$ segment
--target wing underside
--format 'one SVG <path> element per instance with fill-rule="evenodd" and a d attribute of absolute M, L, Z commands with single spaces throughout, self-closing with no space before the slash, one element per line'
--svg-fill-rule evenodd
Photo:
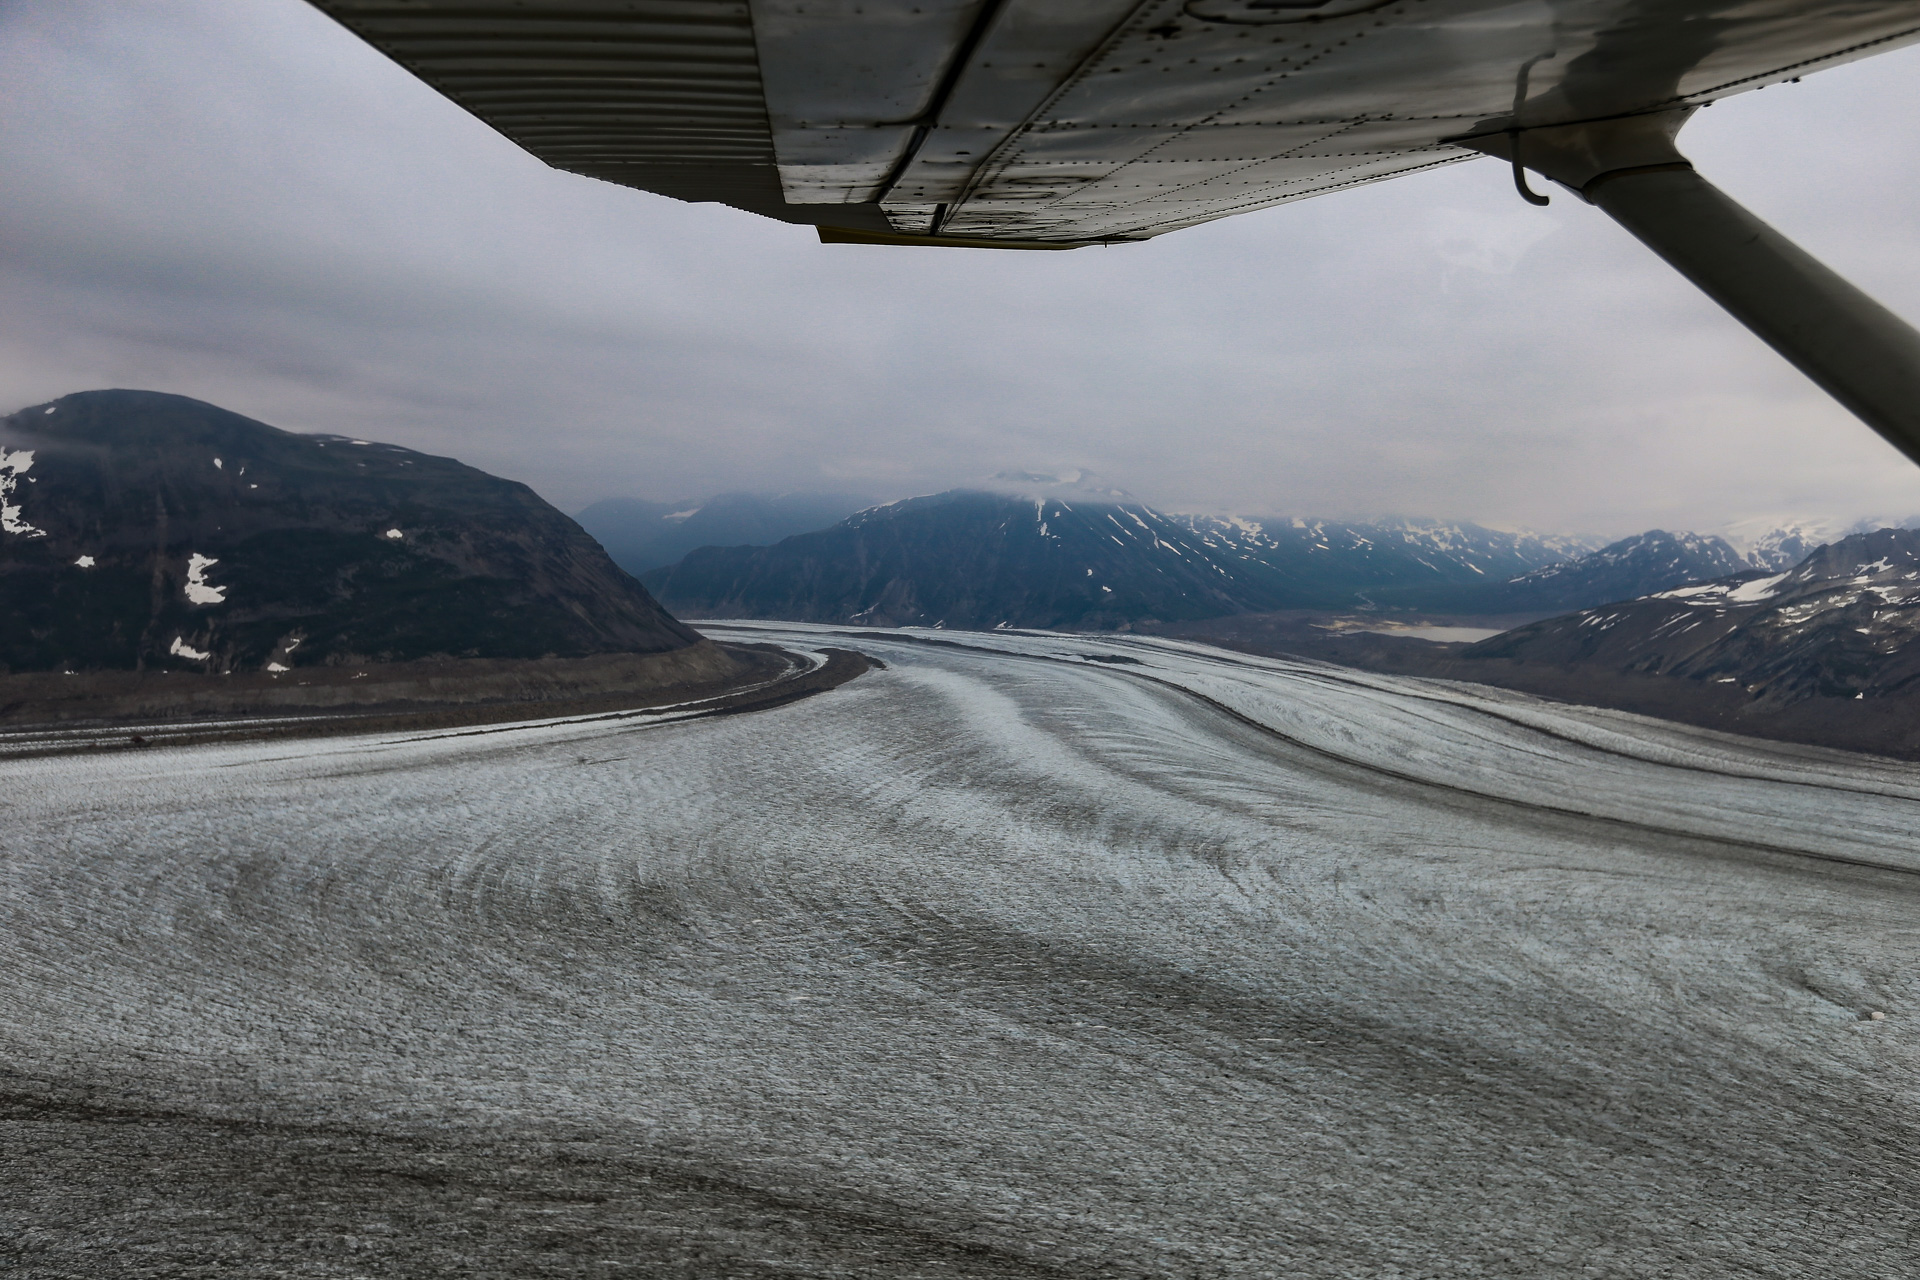
<path fill-rule="evenodd" d="M 1920 36 L 1920 12 L 1910 0 L 1528 0 L 922 0 L 916 5 L 830 0 L 316 0 L 320 7 L 484 121 L 554 167 L 686 200 L 717 201 L 783 220 L 837 229 L 838 238 L 913 239 L 1045 247 L 1140 239 L 1239 212 L 1471 158 L 1461 139 L 1702 104 L 1896 46 Z"/>

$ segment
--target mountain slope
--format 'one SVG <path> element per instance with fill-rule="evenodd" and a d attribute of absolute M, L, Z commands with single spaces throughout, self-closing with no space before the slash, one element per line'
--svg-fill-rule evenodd
<path fill-rule="evenodd" d="M 1884 528 L 1920 528 L 1920 517 L 1909 517 L 1903 520 L 1890 518 L 1867 518 L 1848 524 L 1830 518 L 1804 518 L 1783 522 L 1760 520 L 1745 521 L 1729 530 L 1728 537 L 1750 562 L 1754 568 L 1781 571 L 1794 568 L 1820 547 L 1857 534 L 1868 533 Z"/>
<path fill-rule="evenodd" d="M 1752 569 L 1752 564 L 1721 537 L 1654 530 L 1612 543 L 1590 554 L 1529 572 L 1484 592 L 1481 598 L 1494 605 L 1487 612 L 1578 609 L 1602 602 L 1630 599 L 1682 585 L 1716 579 Z"/>
<path fill-rule="evenodd" d="M 956 491 L 872 508 L 831 527 L 763 548 L 705 548 L 644 579 L 672 607 L 688 615 L 769 617 L 808 621 L 982 629 L 1003 626 L 1099 630 L 1151 619 L 1186 619 L 1281 606 L 1287 584 L 1258 563 L 1237 564 L 1212 553 L 1192 528 L 1141 505 L 1007 497 L 986 492 Z"/>
<path fill-rule="evenodd" d="M 980 628 L 1007 626 L 1096 630 L 1279 610 L 1417 609 L 1506 614 L 1555 611 L 1724 574 L 1745 564 L 1723 541 L 1654 532 L 1569 561 L 1562 558 L 1584 544 L 1454 524 L 1387 521 L 1369 525 L 1310 521 L 1250 521 L 1164 514 L 1138 503 L 957 491 L 870 508 L 833 527 L 764 547 L 704 548 L 644 579 L 669 606 L 691 616 L 747 616 L 811 621 Z"/>
<path fill-rule="evenodd" d="M 825 528 L 870 505 L 871 499 L 841 494 L 799 492 L 783 494 L 723 493 L 703 502 L 659 503 L 629 498 L 606 499 L 582 510 L 576 519 L 602 545 L 617 564 L 636 576 L 676 562 L 697 548 L 709 546 L 771 545 L 786 537 Z"/>
<path fill-rule="evenodd" d="M 1462 656 L 1566 667 L 1583 666 L 1736 687 L 1761 707 L 1782 707 L 1811 698 L 1874 699 L 1920 692 L 1920 530 L 1884 529 L 1821 547 L 1791 571 L 1769 575 L 1751 573 L 1667 591 L 1536 623 L 1469 647 Z"/>
<path fill-rule="evenodd" d="M 1592 551 L 1594 543 L 1580 539 L 1498 531 L 1471 524 L 1390 519 L 1361 523 L 1279 518 L 1251 521 L 1192 516 L 1178 518 L 1194 529 L 1209 549 L 1237 560 L 1257 562 L 1289 583 L 1294 608 L 1350 608 L 1405 607 L 1443 610 L 1472 609 L 1491 586 Z"/>
<path fill-rule="evenodd" d="M 1298 613 L 1219 619 L 1164 629 L 1169 633 L 1257 653 L 1315 658 L 1365 669 L 1492 685 L 1565 701 L 1658 717 L 1727 732 L 1920 760 L 1920 530 L 1882 529 L 1821 547 L 1788 572 L 1754 570 L 1534 622 L 1470 645 L 1329 628 L 1324 619 Z"/>
<path fill-rule="evenodd" d="M 670 617 L 582 531 L 527 488 L 452 461 L 366 440 L 292 434 L 183 396 L 116 390 L 74 394 L 0 420 L 0 664 L 15 671 L 167 667 L 216 670 L 466 656 L 505 658 L 663 652 L 694 644 L 700 637 Z"/>

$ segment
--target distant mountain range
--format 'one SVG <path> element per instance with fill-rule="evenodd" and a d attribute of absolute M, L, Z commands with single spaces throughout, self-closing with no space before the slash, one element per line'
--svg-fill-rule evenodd
<path fill-rule="evenodd" d="M 1469 644 L 1430 642 L 1409 631 L 1377 633 L 1348 626 L 1352 619 L 1293 613 L 1243 615 L 1161 628 L 1165 633 L 1259 653 L 1315 658 L 1368 669 L 1496 685 L 1572 702 L 1641 713 L 1744 734 L 1920 759 L 1920 530 L 1885 528 L 1818 547 L 1789 571 L 1742 570 L 1732 575 L 1576 610 Z"/>
<path fill-rule="evenodd" d="M 1489 530 L 1472 524 L 1392 520 L 1358 523 L 1297 520 L 1241 520 L 1165 514 L 1141 504 L 961 490 L 869 508 L 832 526 L 759 547 L 704 547 L 644 578 L 667 605 L 688 616 L 749 616 L 823 622 L 981 629 L 1003 626 L 1097 630 L 1279 610 L 1422 611 L 1504 615 L 1555 613 L 1749 570 L 1753 563 L 1722 538 L 1656 530 L 1597 548 L 1588 540 Z"/>
<path fill-rule="evenodd" d="M 771 547 L 704 548 L 643 578 L 658 595 L 702 616 L 743 616 L 880 625 L 921 625 L 985 630 L 999 626 L 1112 629 L 1144 616 L 1197 617 L 1273 606 L 1279 586 L 1270 572 L 1215 554 L 1192 527 L 1139 505 L 1017 498 L 983 492 L 958 491 L 870 508 L 824 530 L 785 539 Z"/>
<path fill-rule="evenodd" d="M 1680 585 L 1722 577 L 1752 569 L 1752 563 L 1721 537 L 1654 530 L 1610 544 L 1591 553 L 1525 573 L 1507 582 L 1486 587 L 1475 598 L 1459 597 L 1460 612 L 1516 612 L 1575 609 L 1607 601 L 1628 599 Z"/>
<path fill-rule="evenodd" d="M 827 527 L 872 504 L 871 498 L 843 494 L 802 492 L 771 495 L 731 491 L 702 501 L 665 503 L 618 497 L 594 503 L 575 517 L 621 568 L 636 576 L 676 562 L 695 549 L 710 546 L 770 545 L 787 537 Z"/>
<path fill-rule="evenodd" d="M 1594 541 L 1570 537 L 1496 531 L 1473 524 L 1394 519 L 1365 522 L 1340 522 L 1294 518 L 1228 519 L 1205 516 L 1167 517 L 1198 535 L 1211 553 L 1266 572 L 1293 608 L 1435 607 L 1595 549 Z"/>
<path fill-rule="evenodd" d="M 1467 648 L 1461 656 L 1567 667 L 1581 666 L 1734 686 L 1762 707 L 1781 707 L 1810 698 L 1872 699 L 1919 693 L 1920 689 L 1920 530 L 1883 529 L 1820 547 L 1792 570 L 1770 574 L 1749 572 L 1587 609 L 1525 626 Z"/>
<path fill-rule="evenodd" d="M 12 671 L 146 669 L 223 671 L 446 657 L 529 658 L 664 652 L 695 644 L 699 636 L 673 619 L 578 526 L 526 488 L 448 459 L 347 436 L 293 434 L 186 397 L 115 389 L 71 395 L 0 418 L 0 668 Z"/>
<path fill-rule="evenodd" d="M 1783 522 L 1764 520 L 1748 521 L 1729 530 L 1728 538 L 1755 568 L 1777 571 L 1791 568 L 1799 564 L 1816 549 L 1844 538 L 1885 528 L 1920 528 L 1920 515 L 1903 519 L 1887 518 L 1863 519 L 1849 523 L 1831 520 L 1802 518 Z"/>

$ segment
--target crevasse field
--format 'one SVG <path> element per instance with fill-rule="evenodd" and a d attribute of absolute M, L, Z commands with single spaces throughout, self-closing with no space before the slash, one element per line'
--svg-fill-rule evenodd
<path fill-rule="evenodd" d="M 0 762 L 0 1270 L 11 1276 L 1912 1276 L 1920 1266 L 1920 768 L 1766 744 L 1496 693 L 1126 638 L 841 631 L 774 624 L 707 628 L 715 636 L 860 648 L 889 667 L 776 711 L 680 723 L 605 720 L 459 733 L 189 747 Z"/>

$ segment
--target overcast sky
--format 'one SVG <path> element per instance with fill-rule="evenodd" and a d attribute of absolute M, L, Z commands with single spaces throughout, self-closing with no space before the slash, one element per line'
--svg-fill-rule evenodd
<path fill-rule="evenodd" d="M 1801 515 L 1847 518 L 1920 513 L 1920 474 L 1601 215 L 1564 192 L 1544 211 L 1520 203 L 1501 164 L 1486 159 L 1179 232 L 1142 245 L 1042 254 L 818 245 L 812 232 L 711 205 L 689 205 L 547 169 L 299 0 L 5 0 L 0 5 L 0 177 L 0 406 L 7 410 L 76 390 L 117 385 L 192 394 L 291 430 L 345 432 L 451 455 L 531 485 L 567 511 L 614 494 L 676 500 L 733 488 L 850 490 L 885 499 L 971 483 L 1000 470 L 1081 467 L 1170 509 L 1344 516 L 1395 513 L 1607 534 Z M 1903 315 L 1920 318 L 1920 50 L 1904 50 L 1725 102 L 1696 117 L 1681 142 L 1705 174 Z"/>

